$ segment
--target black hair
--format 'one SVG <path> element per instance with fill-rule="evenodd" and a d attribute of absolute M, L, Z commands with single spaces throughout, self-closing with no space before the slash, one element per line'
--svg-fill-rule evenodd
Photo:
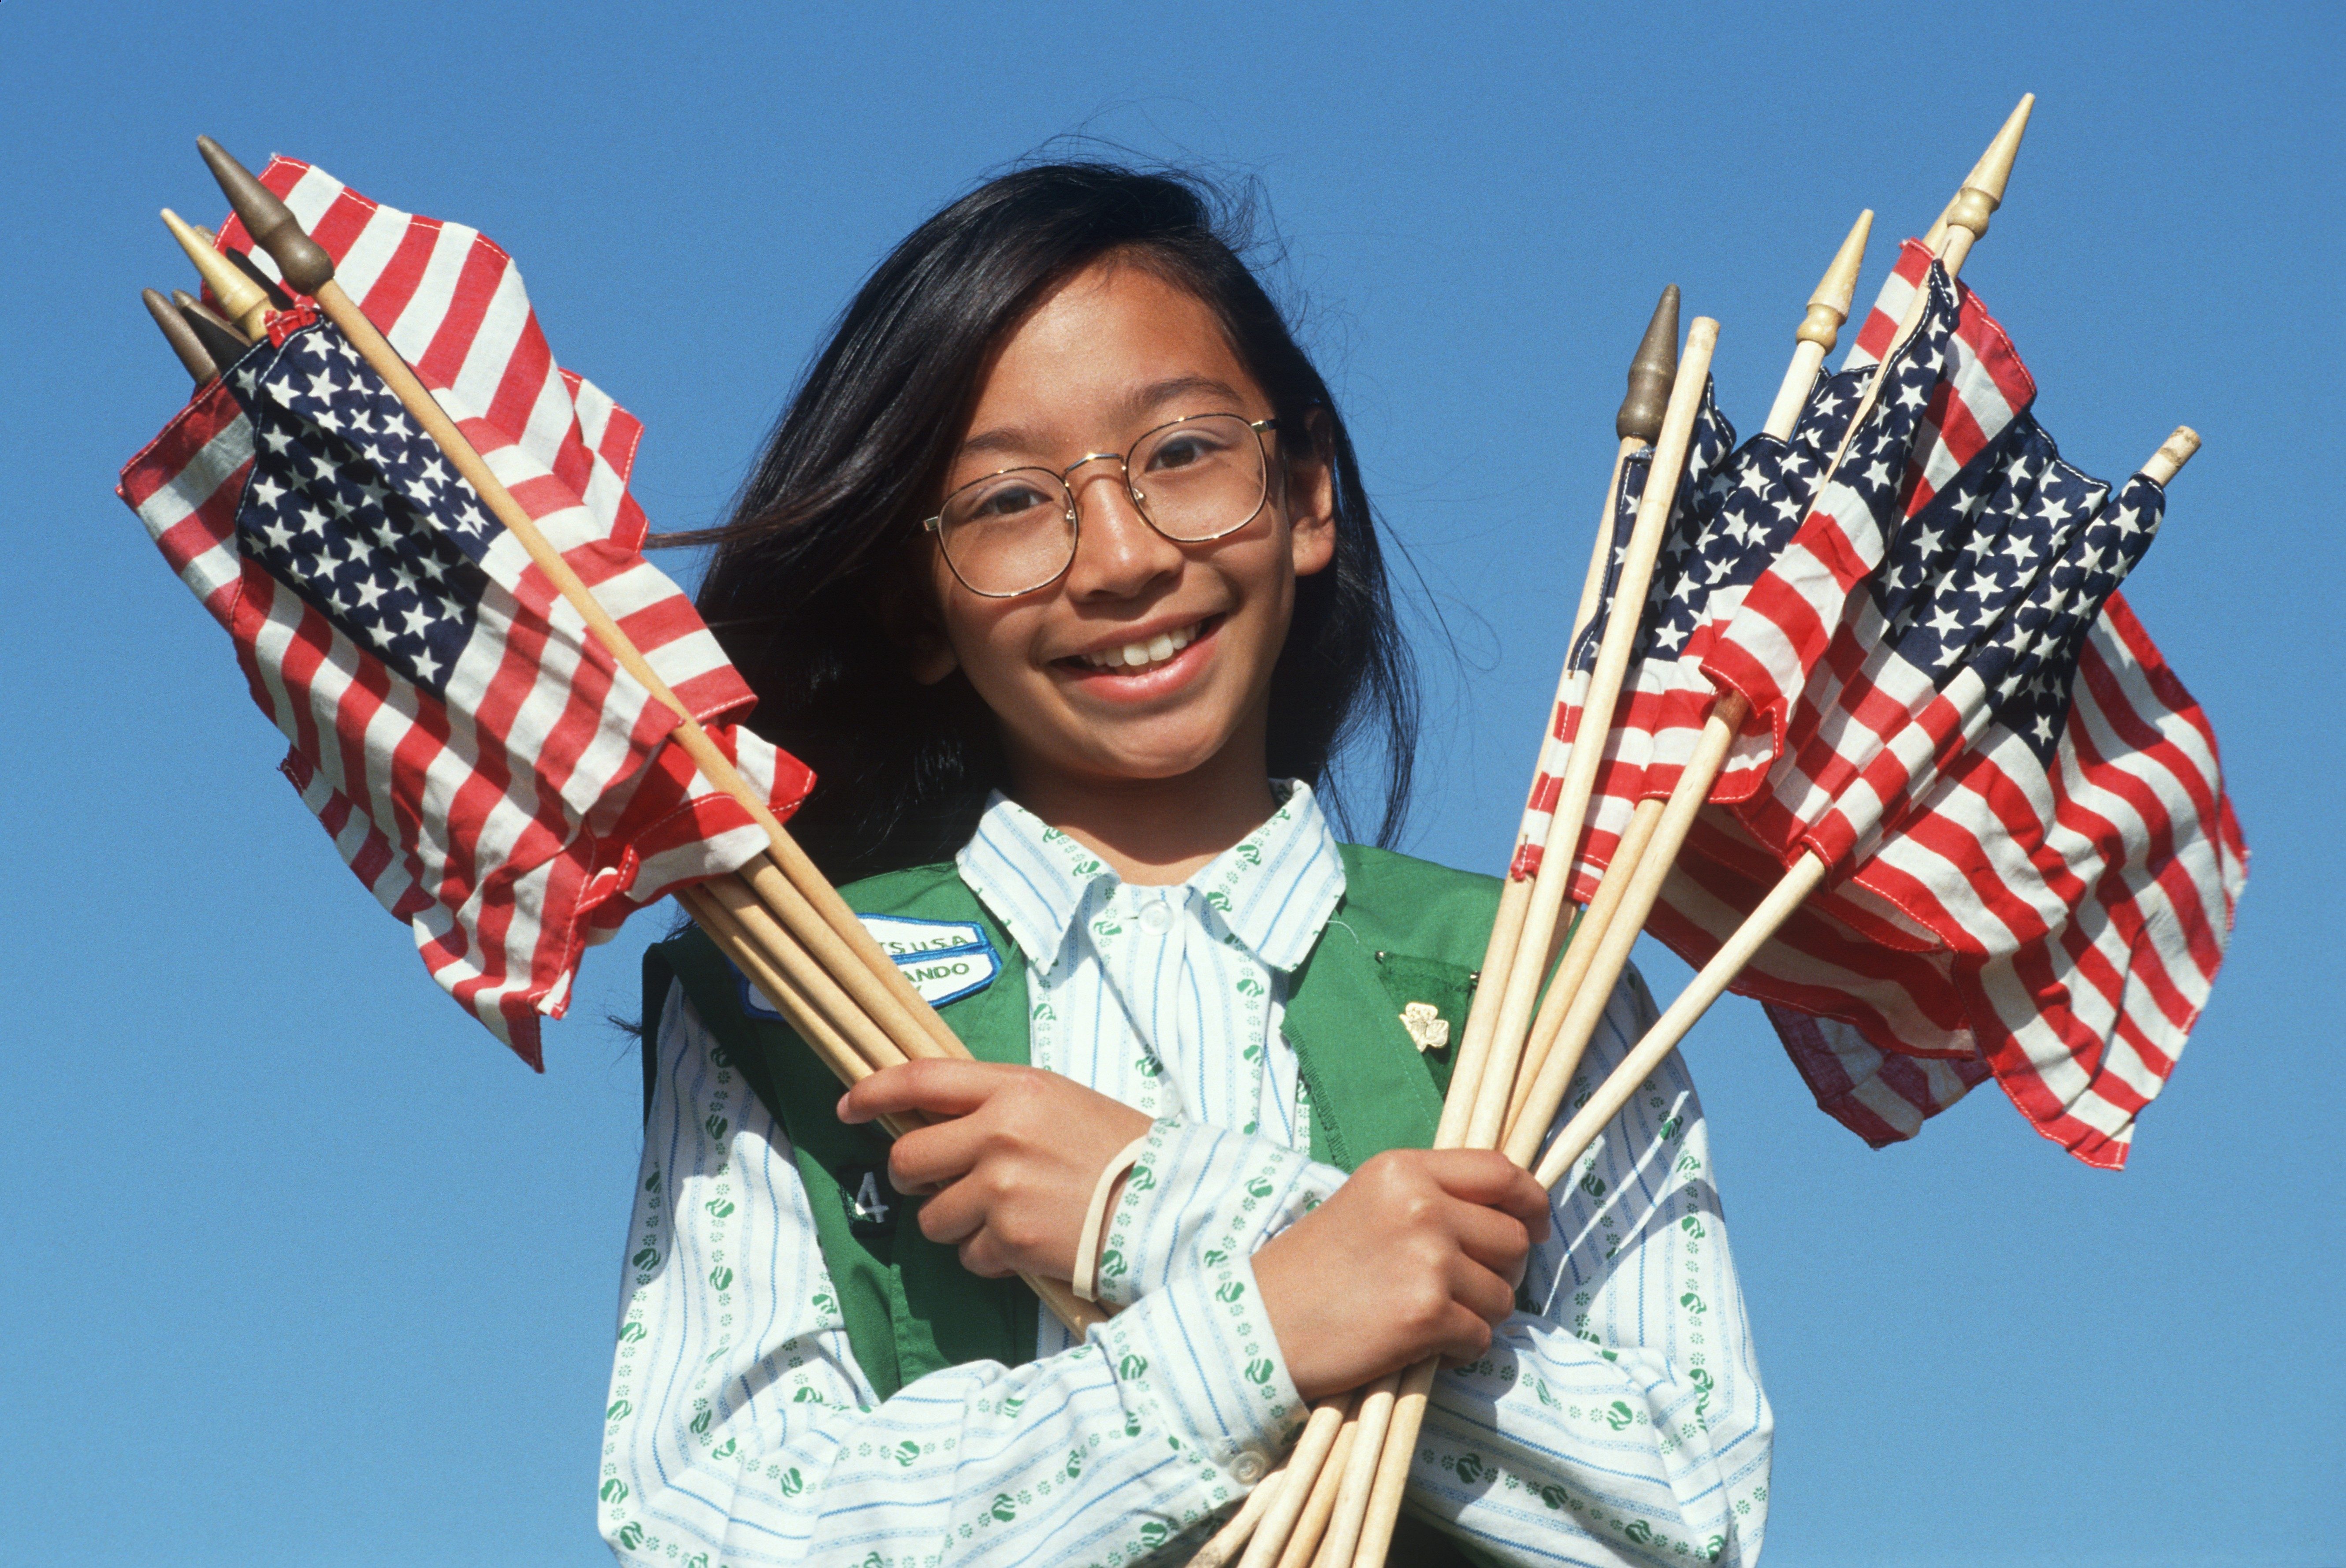
<path fill-rule="evenodd" d="M 1419 714 L 1413 666 L 1397 628 L 1375 525 L 1347 432 L 1326 384 L 1239 252 L 1251 248 L 1251 211 L 1192 177 L 1091 161 L 1029 166 L 988 181 L 934 215 L 895 248 L 859 290 L 790 402 L 721 528 L 668 540 L 717 545 L 698 603 L 722 647 L 760 697 L 751 726 L 814 768 L 820 782 L 791 824 L 809 854 L 835 881 L 947 858 L 972 834 L 989 790 L 1005 782 L 994 719 L 959 672 L 931 687 L 913 680 L 887 606 L 910 566 L 994 345 L 1054 285 L 1111 253 L 1195 295 L 1216 314 L 1239 360 L 1270 400 L 1285 444 L 1312 440 L 1332 479 L 1336 551 L 1328 569 L 1298 580 L 1291 628 L 1271 679 L 1268 763 L 1272 775 L 1310 780 L 1342 831 L 1356 826 L 1329 772 L 1336 752 L 1365 741 L 1382 750 L 1375 841 L 1391 845 L 1405 815 Z"/>

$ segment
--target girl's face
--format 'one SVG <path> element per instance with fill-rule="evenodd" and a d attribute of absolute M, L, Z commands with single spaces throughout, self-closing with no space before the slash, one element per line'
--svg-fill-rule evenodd
<path fill-rule="evenodd" d="M 1052 584 L 1012 599 L 981 597 L 960 585 L 932 542 L 930 565 L 943 636 L 915 655 L 914 674 L 939 680 L 958 665 L 995 716 L 1021 791 L 1179 779 L 1221 763 L 1218 773 L 1261 780 L 1270 677 L 1290 626 L 1297 575 L 1324 569 L 1334 553 L 1331 488 L 1326 465 L 1311 458 L 1309 433 L 1286 429 L 1264 435 L 1271 479 L 1269 501 L 1249 524 L 1215 541 L 1178 544 L 1156 532 L 1136 509 L 1116 462 L 1089 463 L 1069 477 L 1080 518 L 1074 563 Z M 1157 425 L 1206 412 L 1268 420 L 1274 412 L 1203 302 L 1137 265 L 1098 262 L 1043 300 L 997 350 L 945 483 L 945 492 L 1007 467 L 1028 465 L 1059 471 L 1095 453 L 1124 453 Z M 1137 668 L 1125 661 L 1129 647 L 1157 655 Z"/>

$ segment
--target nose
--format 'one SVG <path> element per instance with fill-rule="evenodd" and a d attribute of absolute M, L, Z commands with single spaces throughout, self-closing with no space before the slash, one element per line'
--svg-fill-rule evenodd
<path fill-rule="evenodd" d="M 1074 597 L 1129 598 L 1138 596 L 1162 579 L 1178 573 L 1184 558 L 1178 546 L 1153 528 L 1136 507 L 1120 464 L 1112 468 L 1102 464 L 1070 475 L 1067 480 L 1080 515 L 1076 554 L 1066 578 L 1066 591 Z"/>

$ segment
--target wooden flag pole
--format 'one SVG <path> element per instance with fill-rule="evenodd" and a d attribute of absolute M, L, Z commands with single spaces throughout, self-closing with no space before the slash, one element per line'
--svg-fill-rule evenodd
<path fill-rule="evenodd" d="M 1627 919 L 1629 933 L 1611 940 L 1612 950 L 1626 953 L 1651 910 L 1651 897 L 1638 908 L 1630 880 L 1640 864 L 1654 853 L 1672 863 L 1748 710 L 1739 695 L 1729 693 L 1711 714 L 1669 800 L 1641 799 L 1542 1003 L 1514 1086 L 1502 1146 L 1527 1167 L 1562 1099 L 1559 1085 L 1568 1085 L 1620 971 L 1600 952 L 1617 919 Z M 1762 433 L 1782 441 L 1791 435 L 1823 360 L 1835 345 L 1852 302 L 1873 216 L 1870 209 L 1861 213 L 1810 298 L 1805 317 L 1796 331 L 1796 348 Z M 1671 810 L 1690 789 L 1698 791 L 1658 850 L 1649 848 Z M 1587 986 L 1591 971 L 1612 970 L 1599 988 Z M 1593 1013 L 1581 999 L 1585 988 L 1597 991 Z M 1535 1117 L 1525 1115 L 1536 1098 L 1545 1113 Z M 1557 1041 L 1567 1041 L 1558 1060 Z"/>
<path fill-rule="evenodd" d="M 1609 615 L 1582 707 L 1578 738 L 1572 749 L 1526 910 L 1524 925 L 1478 1084 L 1465 1147 L 1493 1147 L 1497 1143 L 1519 1058 L 1572 876 L 1582 826 L 1637 634 L 1645 599 L 1691 442 L 1719 331 L 1716 321 L 1699 316 L 1690 325 L 1637 513 L 1610 599 L 1619 613 Z"/>
<path fill-rule="evenodd" d="M 1333 1399 L 1314 1408 L 1293 1448 L 1278 1493 L 1263 1513 L 1239 1563 L 1239 1568 L 1274 1568 L 1304 1511 L 1349 1413 L 1347 1399 Z"/>
<path fill-rule="evenodd" d="M 1563 743 L 1555 737 L 1553 721 L 1573 697 L 1579 678 L 1573 667 L 1572 650 L 1593 616 L 1610 559 L 1622 473 L 1628 455 L 1658 438 L 1678 360 L 1679 291 L 1675 284 L 1666 286 L 1631 362 L 1624 401 L 1617 412 L 1617 449 L 1579 601 L 1534 774 L 1534 792 L 1545 778 L 1559 777 L 1566 754 Z M 1484 1064 L 1532 893 L 1534 877 L 1515 875 L 1515 863 L 1528 840 L 1519 832 L 1453 1069 L 1433 1146 L 1456 1147 L 1471 1118 Z"/>
<path fill-rule="evenodd" d="M 1240 1556 L 1271 1504 L 1275 1502 L 1287 1482 L 1287 1472 L 1283 1467 L 1270 1473 L 1249 1492 L 1238 1511 L 1188 1562 L 1185 1568 L 1229 1568 Z"/>
<path fill-rule="evenodd" d="M 836 1028 L 793 983 L 765 945 L 757 942 L 709 887 L 695 884 L 680 890 L 676 898 L 719 949 L 772 1003 L 819 1058 L 842 1084 L 852 1085 L 877 1070 L 847 1036 Z M 891 1136 L 899 1136 L 921 1124 L 917 1116 L 903 1118 L 892 1115 L 881 1120 Z"/>
<path fill-rule="evenodd" d="M 1805 851 L 1576 1115 L 1550 1147 L 1535 1174 L 1549 1188 L 1564 1177 L 1600 1132 L 1698 1019 L 1726 991 L 1759 950 L 1825 878 L 1829 869 L 1820 856 Z M 2178 427 L 2140 472 L 2164 487 L 2199 448 L 2199 436 L 2188 427 Z"/>
<path fill-rule="evenodd" d="M 1358 1430 L 1355 1444 L 1343 1466 L 1331 1522 L 1313 1563 L 1313 1568 L 1351 1568 L 1366 1516 L 1368 1504 L 1403 1374 L 1396 1370 L 1376 1380 L 1364 1391 L 1356 1419 Z"/>

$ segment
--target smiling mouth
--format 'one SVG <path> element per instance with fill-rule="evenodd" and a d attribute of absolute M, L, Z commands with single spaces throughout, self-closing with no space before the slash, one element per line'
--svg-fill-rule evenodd
<path fill-rule="evenodd" d="M 1148 673 L 1172 661 L 1183 650 L 1215 628 L 1223 616 L 1218 615 L 1159 634 L 1146 641 L 1071 657 L 1056 662 L 1080 668 L 1127 677 Z"/>

